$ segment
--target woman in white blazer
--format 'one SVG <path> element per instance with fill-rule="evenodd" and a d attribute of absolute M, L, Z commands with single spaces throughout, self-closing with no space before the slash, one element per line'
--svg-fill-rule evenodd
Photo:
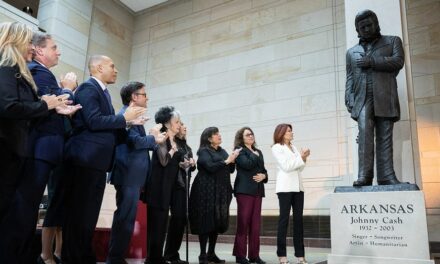
<path fill-rule="evenodd" d="M 310 149 L 302 149 L 299 152 L 292 143 L 294 133 L 290 124 L 279 124 L 274 131 L 274 144 L 272 147 L 272 153 L 277 164 L 276 185 L 276 192 L 278 197 L 280 210 L 279 217 L 277 235 L 277 254 L 279 258 L 280 264 L 288 264 L 286 249 L 286 238 L 289 219 L 290 209 L 293 208 L 294 235 L 293 235 L 295 254 L 297 258 L 297 263 L 306 264 L 304 249 L 303 224 L 304 187 L 302 181 L 301 172 L 305 167 L 307 158 L 310 154 Z"/>

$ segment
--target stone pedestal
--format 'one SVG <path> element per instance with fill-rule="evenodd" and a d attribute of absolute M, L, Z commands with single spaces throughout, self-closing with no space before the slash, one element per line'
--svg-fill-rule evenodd
<path fill-rule="evenodd" d="M 335 193 L 331 195 L 331 232 L 332 252 L 328 257 L 328 264 L 361 264 L 365 263 L 384 264 L 422 264 L 435 263 L 430 260 L 424 197 L 423 192 L 417 191 L 365 192 L 357 190 L 357 192 L 351 192 Z"/>

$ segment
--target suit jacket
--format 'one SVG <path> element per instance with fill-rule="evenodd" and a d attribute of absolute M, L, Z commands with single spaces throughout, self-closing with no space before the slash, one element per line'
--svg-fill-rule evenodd
<path fill-rule="evenodd" d="M 47 104 L 39 99 L 35 91 L 32 87 L 20 74 L 18 66 L 12 67 L 0 67 L 0 140 L 4 141 L 13 153 L 23 157 L 27 157 L 31 156 L 29 135 L 29 131 L 34 121 L 39 118 L 45 116 L 49 113 Z"/>
<path fill-rule="evenodd" d="M 143 187 L 151 174 L 151 168 L 149 151 L 157 149 L 154 136 L 146 134 L 144 126 L 138 125 L 128 129 L 128 134 L 125 142 L 116 146 L 114 166 L 110 176 L 110 181 L 113 185 L 117 185 L 139 187 Z M 127 108 L 125 106 L 119 114 L 123 114 Z"/>
<path fill-rule="evenodd" d="M 305 163 L 302 159 L 299 151 L 292 144 L 293 151 L 286 145 L 282 145 L 278 143 L 273 145 L 271 149 L 274 157 L 277 163 L 276 193 L 285 192 L 304 192 L 304 190 L 301 173 L 305 166 Z"/>
<path fill-rule="evenodd" d="M 82 104 L 82 108 L 73 116 L 73 133 L 67 142 L 65 155 L 67 160 L 75 165 L 88 168 L 91 168 L 103 171 L 110 171 L 115 147 L 119 133 L 125 132 L 126 122 L 123 115 L 115 115 L 113 107 L 108 101 L 102 89 L 96 80 L 91 78 L 80 85 L 77 89 L 75 96 L 76 103 Z"/>
<path fill-rule="evenodd" d="M 396 36 L 382 36 L 374 42 L 371 51 L 366 55 L 364 49 L 359 43 L 348 50 L 346 54 L 346 67 L 347 75 L 345 95 L 345 103 L 353 119 L 357 120 L 360 112 L 365 103 L 366 97 L 367 73 L 372 74 L 374 101 L 374 108 L 375 116 L 392 118 L 397 122 L 400 118 L 400 107 L 398 99 L 396 77 L 404 64 L 404 53 L 401 39 Z M 372 65 L 371 69 L 363 69 L 356 66 L 356 60 L 365 55 L 372 57 Z"/>
<path fill-rule="evenodd" d="M 47 117 L 40 119 L 32 131 L 33 137 L 35 139 L 34 144 L 34 158 L 44 160 L 56 164 L 60 163 L 62 161 L 64 149 L 64 133 L 65 135 L 64 121 L 68 118 L 58 114 L 53 110 Z M 53 73 L 47 68 L 35 61 L 28 63 L 28 67 L 38 88 L 36 93 L 40 96 L 45 95 L 54 95 L 69 94 L 70 100 L 73 100 L 73 93 L 68 89 L 63 89 L 58 86 L 58 83 Z"/>
<path fill-rule="evenodd" d="M 268 175 L 264 165 L 264 160 L 263 155 L 261 151 L 257 149 L 259 156 L 255 154 L 249 149 L 247 147 L 243 147 L 239 155 L 235 160 L 237 173 L 236 178 L 234 184 L 234 194 L 245 194 L 265 197 L 264 183 L 267 183 L 268 179 Z M 252 179 L 258 173 L 262 173 L 266 175 L 266 178 L 262 182 L 258 183 Z"/>

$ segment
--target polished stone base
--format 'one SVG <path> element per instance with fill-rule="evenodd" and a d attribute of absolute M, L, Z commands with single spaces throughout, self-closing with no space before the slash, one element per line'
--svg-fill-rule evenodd
<path fill-rule="evenodd" d="M 357 256 L 339 255 L 329 254 L 327 263 L 332 264 L 373 264 L 371 263 L 378 264 L 434 264 L 434 260 L 423 260 L 411 259 L 391 258 L 371 257 L 361 256 Z"/>
<path fill-rule="evenodd" d="M 401 184 L 389 185 L 383 185 L 363 186 L 359 187 L 347 186 L 339 186 L 335 188 L 334 192 L 337 193 L 358 192 L 379 192 L 400 191 L 416 191 L 420 190 L 418 186 L 416 184 L 402 183 Z"/>
<path fill-rule="evenodd" d="M 376 187 L 391 189 L 395 191 L 376 192 L 342 192 L 331 194 L 331 240 L 332 252 L 328 258 L 328 264 L 348 264 L 352 263 L 361 264 L 366 263 L 385 264 L 434 263 L 430 260 L 424 196 L 423 191 L 396 191 L 401 190 L 402 186 L 411 187 L 409 184 L 398 186 L 371 186 L 366 188 L 372 189 Z M 346 187 L 346 189 L 357 189 L 352 187 Z M 418 188 L 414 184 L 412 188 Z"/>

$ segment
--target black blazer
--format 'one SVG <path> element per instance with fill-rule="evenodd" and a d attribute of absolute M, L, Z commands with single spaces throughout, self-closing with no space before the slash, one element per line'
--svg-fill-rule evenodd
<path fill-rule="evenodd" d="M 18 66 L 12 67 L 0 67 L 0 140 L 4 142 L 14 154 L 24 157 L 31 156 L 29 131 L 35 120 L 49 114 L 48 107 L 44 101 L 39 100 L 35 90 L 32 87 L 20 74 Z"/>
<path fill-rule="evenodd" d="M 267 171 L 264 165 L 264 160 L 263 155 L 261 151 L 257 149 L 259 157 L 246 147 L 243 147 L 240 153 L 235 162 L 236 164 L 237 175 L 234 184 L 234 194 L 245 194 L 265 197 L 264 183 L 268 183 L 268 176 Z M 252 179 L 258 173 L 262 173 L 266 175 L 266 178 L 262 182 L 258 183 Z"/>
<path fill-rule="evenodd" d="M 123 115 L 115 115 L 113 107 L 108 101 L 102 89 L 94 78 L 90 78 L 89 80 L 81 84 L 77 89 L 75 96 L 76 103 L 81 104 L 82 108 L 75 113 L 73 120 L 73 134 L 66 144 L 65 156 L 68 161 L 78 166 L 95 169 L 103 171 L 110 171 L 112 167 L 114 152 L 119 133 L 125 132 L 126 123 Z"/>

